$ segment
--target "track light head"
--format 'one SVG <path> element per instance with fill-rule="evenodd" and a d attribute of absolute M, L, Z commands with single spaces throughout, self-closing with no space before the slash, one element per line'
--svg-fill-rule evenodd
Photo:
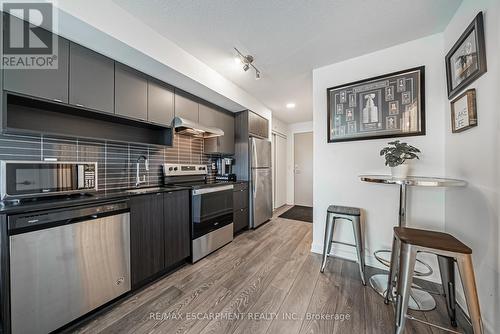
<path fill-rule="evenodd" d="M 243 65 L 243 69 L 246 73 L 251 67 L 255 70 L 255 76 L 256 80 L 258 80 L 262 77 L 260 72 L 253 63 L 255 58 L 251 55 L 244 55 L 236 48 L 234 48 L 237 54 L 235 58 L 234 59 L 236 63 L 240 63 Z"/>

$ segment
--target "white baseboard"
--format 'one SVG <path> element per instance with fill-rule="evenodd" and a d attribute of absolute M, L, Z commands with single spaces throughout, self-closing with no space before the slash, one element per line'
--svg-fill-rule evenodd
<path fill-rule="evenodd" d="M 344 259 L 352 261 L 357 261 L 357 254 L 354 248 L 347 246 L 339 244 L 333 244 L 331 250 L 330 255 Z M 365 252 L 365 264 L 369 266 L 384 270 L 388 270 L 388 268 L 381 264 L 371 253 Z M 323 253 L 323 244 L 315 244 L 313 243 L 311 247 L 311 252 L 319 254 Z"/>

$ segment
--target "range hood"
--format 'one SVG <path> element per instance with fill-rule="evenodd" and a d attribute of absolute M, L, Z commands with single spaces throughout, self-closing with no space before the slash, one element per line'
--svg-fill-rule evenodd
<path fill-rule="evenodd" d="M 210 138 L 222 136 L 224 135 L 224 131 L 218 128 L 205 126 L 203 125 L 188 119 L 179 117 L 175 117 L 172 123 L 173 128 L 174 128 L 176 133 L 195 137 L 204 138 Z"/>

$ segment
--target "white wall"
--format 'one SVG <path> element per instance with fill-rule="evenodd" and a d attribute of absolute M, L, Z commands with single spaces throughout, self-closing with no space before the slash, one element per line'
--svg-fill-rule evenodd
<path fill-rule="evenodd" d="M 389 169 L 385 167 L 383 158 L 379 156 L 379 151 L 390 140 L 386 139 L 327 144 L 327 99 L 326 88 L 392 72 L 425 65 L 426 105 L 426 118 L 427 136 L 407 137 L 405 141 L 421 149 L 423 153 L 421 160 L 414 164 L 414 175 L 444 176 L 444 130 L 445 112 L 444 101 L 442 97 L 444 89 L 444 64 L 442 52 L 442 34 L 437 34 L 314 70 L 313 75 L 314 168 L 314 219 L 312 252 L 321 252 L 323 247 L 324 227 L 327 206 L 333 204 L 361 207 L 365 213 L 365 243 L 368 265 L 378 265 L 371 255 L 375 249 L 390 248 L 392 237 L 392 229 L 397 223 L 399 190 L 396 186 L 364 183 L 359 180 L 358 175 L 366 173 L 390 173 Z M 444 230 L 444 191 L 440 189 L 420 189 L 411 189 L 409 196 L 410 208 L 408 214 L 409 226 Z M 336 236 L 339 240 L 352 241 L 352 228 L 345 224 Z M 340 246 L 333 250 L 340 255 L 354 259 L 354 250 L 348 247 Z M 433 257 L 430 263 L 435 266 Z M 430 279 L 436 279 L 436 275 Z"/>
<path fill-rule="evenodd" d="M 445 227 L 447 232 L 451 233 L 470 246 L 473 251 L 473 257 L 484 323 L 490 333 L 498 332 L 500 325 L 500 252 L 499 244 L 500 238 L 499 199 L 500 163 L 499 108 L 500 76 L 499 59 L 500 27 L 498 23 L 500 12 L 500 5 L 498 1 L 490 0 L 465 0 L 444 32 L 445 53 L 450 49 L 479 11 L 483 11 L 484 17 L 488 72 L 467 88 L 476 88 L 477 98 L 478 126 L 460 134 L 452 134 L 449 121 L 450 107 L 446 103 L 445 152 L 445 167 L 446 175 L 467 180 L 469 184 L 466 189 L 451 189 L 446 191 L 445 208 L 446 222 Z"/>
<path fill-rule="evenodd" d="M 288 136 L 288 124 L 274 116 L 272 118 L 272 132 L 275 132 L 284 135 L 284 136 Z"/>
<path fill-rule="evenodd" d="M 288 146 L 287 153 L 287 205 L 294 205 L 294 134 L 296 133 L 313 132 L 313 121 L 308 122 L 303 122 L 290 124 L 288 127 L 287 148 Z M 314 178 L 314 172 L 313 175 Z"/>
<path fill-rule="evenodd" d="M 276 147 L 274 141 L 272 147 L 272 154 L 273 160 L 272 164 L 273 168 L 273 183 L 272 187 L 273 193 L 273 208 L 277 208 L 282 205 L 284 198 L 286 205 L 287 187 L 286 176 L 283 178 L 282 172 L 284 169 L 286 174 L 288 159 L 287 161 L 288 149 L 287 145 L 288 143 L 288 124 L 273 116 L 272 119 L 272 133 L 279 137 L 281 137 L 277 139 L 278 143 L 286 142 L 286 146 L 285 151 L 281 152 L 278 148 L 278 152 L 275 152 Z M 272 141 L 276 140 L 273 136 Z M 277 186 L 278 182 L 281 186 Z M 283 146 L 278 144 L 278 147 Z"/>

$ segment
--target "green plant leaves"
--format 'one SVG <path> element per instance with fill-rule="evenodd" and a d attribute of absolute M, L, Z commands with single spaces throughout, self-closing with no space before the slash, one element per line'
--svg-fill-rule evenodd
<path fill-rule="evenodd" d="M 388 143 L 389 146 L 383 148 L 380 152 L 380 156 L 385 156 L 385 166 L 395 167 L 402 164 L 407 160 L 415 159 L 419 159 L 418 153 L 422 153 L 419 149 L 404 142 L 400 142 L 400 140 L 396 140 Z"/>

